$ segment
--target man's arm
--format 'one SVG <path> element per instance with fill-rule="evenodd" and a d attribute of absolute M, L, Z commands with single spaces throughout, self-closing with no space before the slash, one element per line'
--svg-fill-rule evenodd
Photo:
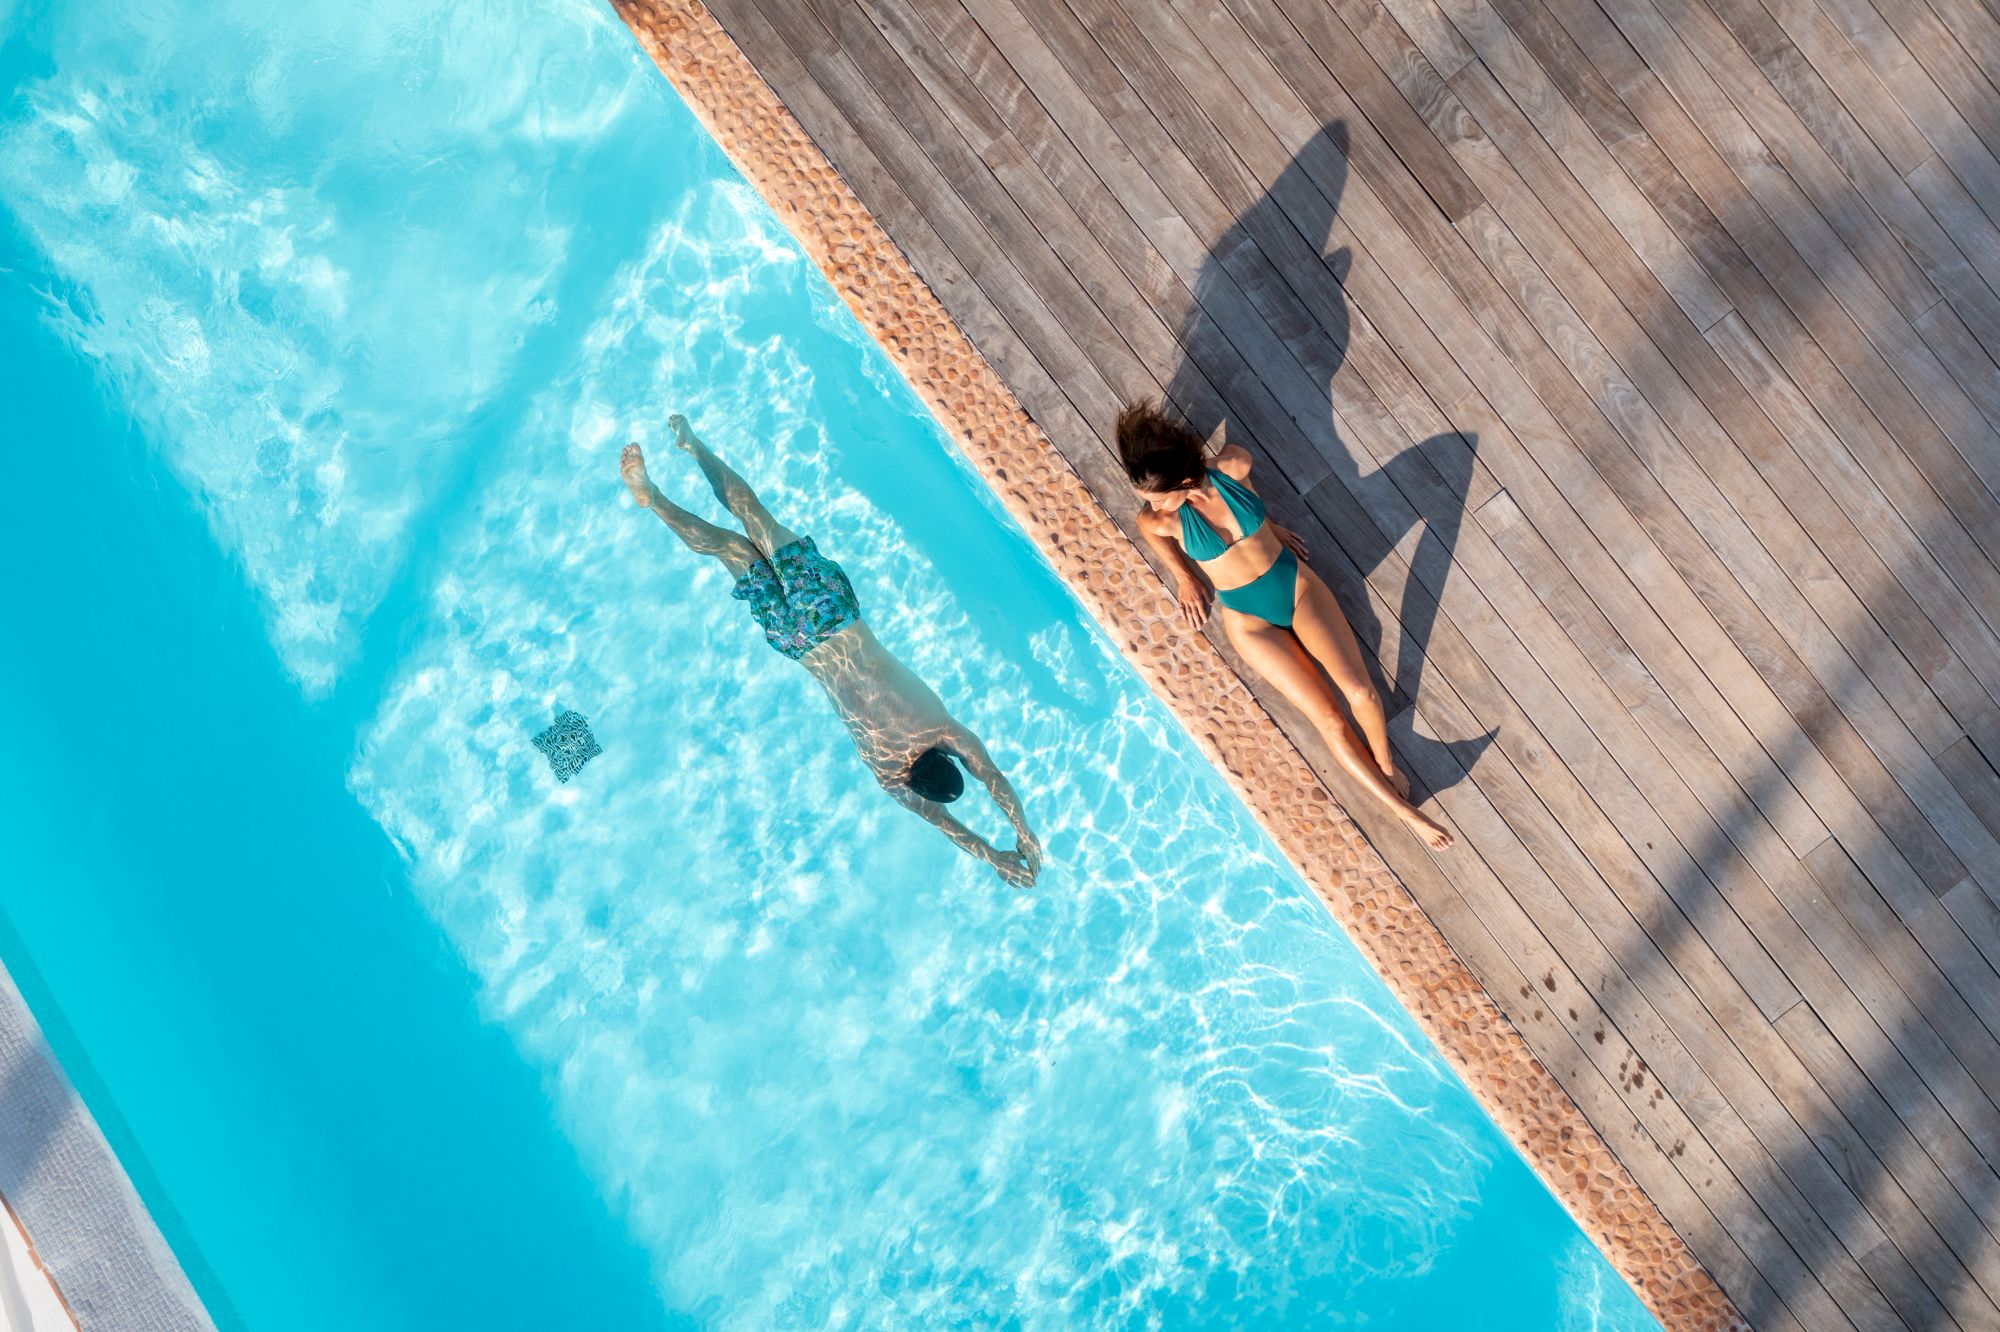
<path fill-rule="evenodd" d="M 1013 827 L 1017 840 L 1017 848 L 1027 860 L 1031 868 L 1038 871 L 1041 863 L 1041 849 L 1039 840 L 1027 823 L 1024 808 L 1018 794 L 990 756 L 977 736 L 954 721 L 940 739 L 941 744 L 955 753 L 974 778 L 986 786 L 996 804 Z"/>
<path fill-rule="evenodd" d="M 938 828 L 956 845 L 968 854 L 991 864 L 998 851 L 948 812 L 943 806 L 923 798 L 901 785 L 885 784 L 885 788 L 900 804 L 918 814 Z"/>
<path fill-rule="evenodd" d="M 884 787 L 900 804 L 918 814 L 936 827 L 965 853 L 991 866 L 1008 882 L 1018 887 L 1026 887 L 1032 884 L 1037 865 L 1030 862 L 1022 852 L 1001 852 L 950 814 L 943 806 L 924 799 L 905 787 L 884 782 Z"/>

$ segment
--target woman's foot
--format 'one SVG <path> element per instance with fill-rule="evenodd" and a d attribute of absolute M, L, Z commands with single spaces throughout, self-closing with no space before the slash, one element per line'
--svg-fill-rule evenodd
<path fill-rule="evenodd" d="M 631 491 L 636 503 L 642 507 L 651 508 L 655 489 L 648 475 L 640 446 L 631 442 L 623 450 L 620 467 L 621 476 Z"/>
<path fill-rule="evenodd" d="M 1455 841 L 1453 834 L 1412 806 L 1403 817 L 1412 830 L 1433 850 L 1447 850 Z"/>
<path fill-rule="evenodd" d="M 1392 763 L 1377 763 L 1389 784 L 1403 800 L 1409 801 L 1411 786 L 1408 776 L 1404 774 Z"/>

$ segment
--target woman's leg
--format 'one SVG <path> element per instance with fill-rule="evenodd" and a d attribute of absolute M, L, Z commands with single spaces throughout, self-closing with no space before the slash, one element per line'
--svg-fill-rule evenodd
<path fill-rule="evenodd" d="M 1338 763 L 1371 794 L 1387 806 L 1433 848 L 1444 849 L 1453 843 L 1452 835 L 1410 804 L 1390 783 L 1343 715 L 1339 699 L 1293 632 L 1236 612 L 1223 612 L 1230 639 L 1253 670 L 1271 682 L 1319 731 Z"/>
<path fill-rule="evenodd" d="M 621 457 L 621 474 L 638 504 L 655 512 L 695 553 L 716 557 L 734 575 L 739 575 L 764 558 L 756 547 L 742 535 L 713 525 L 675 504 L 660 491 L 647 474 L 642 453 L 637 444 L 628 444 Z"/>
<path fill-rule="evenodd" d="M 704 443 L 694 435 L 685 418 L 677 414 L 669 418 L 669 424 L 676 434 L 678 445 L 695 458 L 716 497 L 739 519 L 751 540 L 767 557 L 799 539 L 797 535 L 774 518 L 744 480 L 711 452 Z"/>
<path fill-rule="evenodd" d="M 1409 780 L 1397 770 L 1387 734 L 1384 704 L 1368 672 L 1357 640 L 1332 592 L 1304 563 L 1299 564 L 1293 630 L 1309 654 L 1320 664 L 1344 699 L 1356 726 L 1360 729 L 1379 768 L 1398 792 L 1407 799 Z"/>

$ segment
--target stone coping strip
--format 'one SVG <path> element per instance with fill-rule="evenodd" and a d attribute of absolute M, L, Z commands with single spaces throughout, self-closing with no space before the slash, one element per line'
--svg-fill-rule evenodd
<path fill-rule="evenodd" d="M 713 137 L 763 196 L 1103 627 L 1192 733 L 1389 986 L 1579 1224 L 1671 1332 L 1747 1332 L 1748 1324 L 1626 1170 L 1214 645 L 1161 614 L 1134 611 L 1134 604 L 1170 605 L 1151 566 L 1036 426 L 897 246 L 701 0 L 611 0 L 614 7 Z"/>
<path fill-rule="evenodd" d="M 4 1210 L 5 1222 L 19 1235 L 28 1257 L 34 1268 L 46 1278 L 57 1302 L 72 1328 L 79 1328 L 76 1317 L 53 1274 L 48 1268 L 13 1208 L 4 1197 L 0 1197 L 0 1210 Z M 39 1328 L 31 1332 L 40 1332 Z"/>
<path fill-rule="evenodd" d="M 216 1332 L 212 1322 L 82 1099 L 66 1079 L 12 978 L 0 969 L 0 1180 L 0 1194 L 75 1325 L 84 1332 Z"/>

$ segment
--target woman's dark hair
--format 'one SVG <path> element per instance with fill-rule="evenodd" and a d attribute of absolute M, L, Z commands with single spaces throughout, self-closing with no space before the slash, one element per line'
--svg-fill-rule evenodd
<path fill-rule="evenodd" d="M 948 752 L 938 747 L 932 747 L 920 754 L 912 765 L 906 778 L 907 787 L 923 799 L 940 804 L 948 804 L 959 798 L 964 790 L 964 778 Z"/>
<path fill-rule="evenodd" d="M 1203 480 L 1206 467 L 1205 445 L 1201 437 L 1183 423 L 1168 417 L 1154 400 L 1138 400 L 1125 406 L 1116 419 L 1115 430 L 1121 460 L 1134 487 L 1144 492 L 1163 493 L 1193 487 Z"/>

